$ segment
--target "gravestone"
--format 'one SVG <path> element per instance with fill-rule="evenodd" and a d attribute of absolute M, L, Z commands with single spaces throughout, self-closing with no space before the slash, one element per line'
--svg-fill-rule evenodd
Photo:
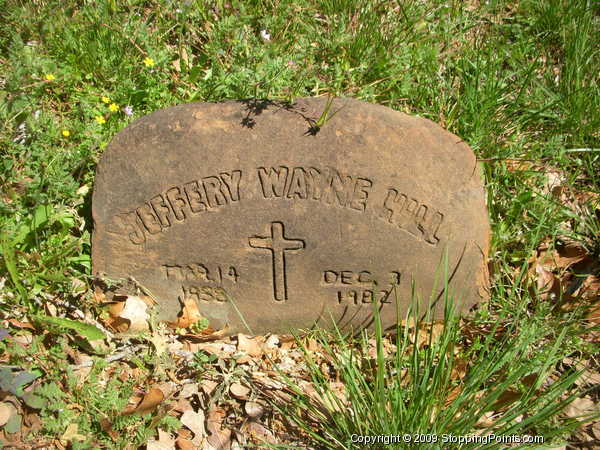
<path fill-rule="evenodd" d="M 459 138 L 430 121 L 352 99 L 335 99 L 328 111 L 328 120 L 319 128 L 316 122 L 326 108 L 326 99 L 298 99 L 293 105 L 257 101 L 189 104 L 165 109 L 141 118 L 116 135 L 98 163 L 93 199 L 93 272 L 112 279 L 132 277 L 158 299 L 161 318 L 175 320 L 184 299 L 193 299 L 214 329 L 249 333 L 283 332 L 315 326 L 364 327 L 372 324 L 373 301 L 379 306 L 385 327 L 396 324 L 396 300 L 403 317 L 414 293 L 420 301 L 422 313 L 429 304 L 436 318 L 443 316 L 445 279 L 460 311 L 486 298 L 489 227 L 483 189 L 474 153 Z"/>

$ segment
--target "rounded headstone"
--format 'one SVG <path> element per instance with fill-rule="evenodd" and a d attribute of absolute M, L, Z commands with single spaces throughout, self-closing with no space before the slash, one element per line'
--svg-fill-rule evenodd
<path fill-rule="evenodd" d="M 174 320 L 184 299 L 193 299 L 213 328 L 236 332 L 282 332 L 319 326 L 360 327 L 372 324 L 374 302 L 379 305 L 384 326 L 395 325 L 398 311 L 402 318 L 415 297 L 423 313 L 430 307 L 435 318 L 443 315 L 446 291 L 462 312 L 488 296 L 486 262 L 489 240 L 489 225 L 482 182 L 474 154 L 466 144 L 431 121 L 397 112 L 388 108 L 351 99 L 337 99 L 328 107 L 326 99 L 299 99 L 292 105 L 263 101 L 188 104 L 161 110 L 137 120 L 115 136 L 98 163 L 93 199 L 93 274 L 113 279 L 133 278 L 158 300 L 161 318 Z M 326 123 L 317 120 L 326 112 Z"/>

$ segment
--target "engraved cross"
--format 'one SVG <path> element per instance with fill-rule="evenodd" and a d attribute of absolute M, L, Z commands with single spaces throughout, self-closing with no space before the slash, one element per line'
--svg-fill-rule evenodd
<path fill-rule="evenodd" d="M 285 236 L 284 226 L 282 222 L 271 222 L 271 235 L 265 237 L 255 236 L 249 238 L 249 245 L 254 248 L 266 249 L 271 251 L 272 255 L 273 284 L 274 290 L 274 296 L 276 301 L 282 301 L 287 300 L 286 267 L 285 260 L 285 251 L 304 249 L 305 245 L 304 241 L 300 239 L 287 239 Z"/>

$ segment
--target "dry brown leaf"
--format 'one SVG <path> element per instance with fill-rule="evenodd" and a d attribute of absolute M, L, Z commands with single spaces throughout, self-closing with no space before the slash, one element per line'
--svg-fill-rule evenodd
<path fill-rule="evenodd" d="M 511 172 L 525 171 L 534 170 L 534 166 L 531 161 L 520 160 L 516 159 L 508 159 L 504 161 L 504 162 L 508 171 Z"/>
<path fill-rule="evenodd" d="M 102 418 L 101 420 L 100 418 L 100 423 L 101 429 L 105 432 L 114 440 L 118 440 L 119 436 L 117 432 L 112 429 L 112 423 L 107 419 L 109 418 Z"/>
<path fill-rule="evenodd" d="M 600 420 L 596 420 L 591 426 L 592 432 L 595 438 L 600 441 Z"/>
<path fill-rule="evenodd" d="M 182 309 L 177 321 L 174 325 L 177 328 L 181 328 L 185 329 L 189 327 L 195 323 L 203 319 L 203 317 L 200 312 L 197 304 L 195 300 L 189 298 L 184 300 L 183 299 L 183 304 Z"/>
<path fill-rule="evenodd" d="M 318 352 L 322 350 L 322 349 L 319 343 L 315 339 L 311 338 L 310 337 L 307 341 L 306 347 L 308 351 L 314 352 Z"/>
<path fill-rule="evenodd" d="M 200 384 L 202 389 L 205 394 L 210 395 L 214 390 L 218 384 L 217 382 L 211 380 L 205 379 L 203 379 Z"/>
<path fill-rule="evenodd" d="M 4 426 L 8 421 L 11 417 L 18 413 L 17 409 L 15 407 L 12 403 L 6 402 L 0 402 L 0 427 Z"/>
<path fill-rule="evenodd" d="M 468 366 L 468 360 L 461 358 L 457 358 L 454 362 L 451 372 L 450 379 L 455 380 L 463 379 L 466 374 Z"/>
<path fill-rule="evenodd" d="M 445 406 L 449 405 L 458 397 L 462 390 L 462 385 L 458 385 L 451 390 L 447 397 L 445 402 Z"/>
<path fill-rule="evenodd" d="M 510 389 L 501 394 L 495 403 L 492 408 L 495 412 L 506 408 L 516 401 L 520 399 L 522 395 L 518 392 Z"/>
<path fill-rule="evenodd" d="M 144 300 L 139 297 L 133 296 L 128 296 L 123 309 L 120 314 L 119 317 L 130 321 L 129 331 L 139 331 L 149 329 L 148 323 L 149 315 L 147 311 L 148 306 Z"/>
<path fill-rule="evenodd" d="M 98 304 L 103 304 L 107 302 L 107 299 L 105 294 L 97 285 L 94 289 L 93 296 L 93 301 Z"/>
<path fill-rule="evenodd" d="M 195 412 L 190 409 L 183 413 L 180 419 L 181 423 L 184 425 L 194 433 L 194 437 L 192 442 L 195 446 L 199 446 L 206 435 L 205 425 L 204 427 L 205 416 L 202 410 Z"/>
<path fill-rule="evenodd" d="M 173 408 L 173 410 L 182 413 L 193 408 L 190 401 L 187 399 L 182 398 L 178 399 Z"/>
<path fill-rule="evenodd" d="M 491 411 L 489 411 L 479 418 L 475 426 L 479 428 L 488 428 L 494 425 L 495 421 L 493 418 L 495 414 Z"/>
<path fill-rule="evenodd" d="M 58 313 L 58 309 L 57 309 L 56 305 L 55 305 L 51 303 L 47 303 L 44 305 L 48 315 L 52 317 L 57 317 Z"/>
<path fill-rule="evenodd" d="M 589 415 L 593 413 L 598 412 L 598 407 L 595 403 L 588 395 L 584 397 L 576 399 L 568 405 L 564 412 L 566 416 L 571 418 L 582 417 Z"/>
<path fill-rule="evenodd" d="M 229 450 L 231 441 L 231 430 L 227 428 L 222 428 L 222 423 L 226 413 L 222 408 L 213 405 L 208 412 L 207 430 L 210 433 L 207 439 L 208 443 L 217 449 L 222 450 Z"/>
<path fill-rule="evenodd" d="M 185 427 L 181 427 L 177 432 L 177 437 L 183 439 L 191 441 L 194 433 Z"/>
<path fill-rule="evenodd" d="M 277 349 L 280 341 L 278 336 L 276 335 L 271 335 L 266 341 L 264 346 L 268 349 Z"/>
<path fill-rule="evenodd" d="M 176 444 L 176 448 L 179 450 L 196 450 L 198 447 L 193 444 L 190 440 L 182 438 L 178 438 L 175 442 Z"/>
<path fill-rule="evenodd" d="M 256 402 L 248 401 L 244 404 L 244 409 L 247 415 L 253 420 L 258 420 L 264 413 L 264 407 L 260 404 Z"/>
<path fill-rule="evenodd" d="M 245 386 L 241 384 L 236 382 L 231 384 L 229 389 L 231 394 L 237 399 L 242 400 L 248 400 L 248 396 L 250 392 L 250 389 Z"/>
<path fill-rule="evenodd" d="M 580 379 L 582 382 L 588 385 L 595 386 L 600 386 L 600 374 L 597 370 L 593 369 L 587 369 L 583 371 L 583 372 Z"/>
<path fill-rule="evenodd" d="M 242 351 L 253 357 L 258 357 L 262 355 L 263 351 L 264 336 L 259 336 L 252 338 L 250 338 L 242 334 L 238 334 L 238 343 L 237 347 L 238 351 Z"/>
<path fill-rule="evenodd" d="M 530 388 L 536 383 L 538 379 L 538 375 L 534 373 L 531 374 L 524 377 L 520 380 L 524 385 Z"/>
<path fill-rule="evenodd" d="M 566 183 L 566 178 L 563 172 L 556 169 L 548 168 L 545 174 L 546 176 L 546 181 L 545 185 L 542 190 L 543 194 L 551 195 L 556 198 L 560 198 L 560 197 L 563 192 L 565 183 Z"/>
<path fill-rule="evenodd" d="M 126 296 L 124 301 L 113 303 L 109 306 L 109 313 L 111 317 L 109 324 L 111 327 L 119 332 L 133 332 L 145 330 L 149 328 L 148 323 L 149 315 L 147 311 L 148 304 L 142 298 L 135 296 Z"/>
<path fill-rule="evenodd" d="M 557 279 L 554 274 L 546 269 L 540 264 L 536 264 L 535 270 L 537 277 L 537 290 L 540 296 L 540 298 L 545 299 L 553 292 L 555 291 L 555 287 Z"/>
<path fill-rule="evenodd" d="M 82 435 L 78 433 L 78 426 L 76 423 L 72 423 L 67 426 L 65 431 L 61 437 L 61 441 L 69 442 L 74 440 L 82 442 L 86 440 L 86 436 Z"/>
<path fill-rule="evenodd" d="M 158 440 L 149 440 L 147 443 L 147 450 L 175 450 L 175 440 L 171 437 L 170 433 L 168 433 L 158 428 Z"/>
<path fill-rule="evenodd" d="M 275 444 L 277 443 L 272 432 L 259 423 L 254 421 L 249 421 L 244 428 L 250 436 L 259 441 L 264 442 L 271 444 Z"/>
<path fill-rule="evenodd" d="M 196 383 L 186 383 L 182 388 L 179 393 L 179 397 L 183 399 L 187 399 L 193 395 L 198 393 L 198 384 Z"/>
<path fill-rule="evenodd" d="M 563 245 L 557 247 L 554 253 L 554 260 L 556 267 L 563 269 L 567 269 L 573 265 L 583 261 L 588 255 L 587 251 L 583 245 L 579 242 L 562 238 Z"/>
<path fill-rule="evenodd" d="M 8 321 L 13 327 L 23 329 L 23 328 L 33 330 L 35 330 L 35 328 L 31 323 L 27 322 L 20 321 L 15 319 L 8 319 Z"/>
<path fill-rule="evenodd" d="M 152 411 L 163 401 L 165 397 L 163 393 L 160 389 L 154 387 L 146 394 L 145 394 L 140 403 L 132 410 L 127 410 L 122 414 L 137 414 L 142 415 Z"/>
<path fill-rule="evenodd" d="M 591 307 L 589 313 L 588 311 L 587 319 L 589 323 L 590 321 L 591 326 L 596 326 L 600 325 L 600 301 Z"/>

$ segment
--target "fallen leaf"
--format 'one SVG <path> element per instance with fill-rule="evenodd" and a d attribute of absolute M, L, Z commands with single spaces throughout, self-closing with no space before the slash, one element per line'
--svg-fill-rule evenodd
<path fill-rule="evenodd" d="M 196 383 L 189 383 L 184 385 L 179 393 L 179 397 L 183 399 L 187 399 L 193 395 L 198 393 L 198 384 Z"/>
<path fill-rule="evenodd" d="M 147 450 L 175 450 L 175 441 L 170 434 L 158 428 L 158 440 L 149 440 L 147 443 Z"/>
<path fill-rule="evenodd" d="M 195 434 L 192 442 L 195 446 L 199 446 L 206 435 L 205 425 L 204 427 L 205 416 L 201 409 L 197 413 L 192 410 L 188 410 L 183 413 L 180 419 L 181 423 L 191 430 Z"/>
<path fill-rule="evenodd" d="M 195 300 L 191 299 L 184 299 L 182 309 L 179 317 L 176 323 L 174 324 L 176 328 L 182 328 L 184 329 L 189 327 L 203 318 L 203 317 L 199 311 L 198 306 Z"/>
<path fill-rule="evenodd" d="M 100 419 L 100 423 L 101 429 L 109 435 L 114 441 L 118 440 L 119 436 L 117 432 L 112 429 L 112 424 L 110 420 L 109 421 L 107 417 Z"/>
<path fill-rule="evenodd" d="M 495 411 L 497 411 L 505 408 L 521 398 L 521 394 L 519 392 L 509 389 L 500 395 L 495 403 L 492 408 Z"/>
<path fill-rule="evenodd" d="M 222 423 L 226 413 L 222 408 L 213 405 L 208 412 L 207 429 L 210 434 L 207 439 L 208 443 L 217 449 L 227 450 L 230 448 L 231 436 L 231 430 L 227 428 L 222 429 Z"/>
<path fill-rule="evenodd" d="M 589 311 L 587 317 L 588 323 L 589 321 L 592 326 L 596 326 L 600 325 L 600 300 L 599 302 L 592 306 Z"/>
<path fill-rule="evenodd" d="M 248 400 L 248 394 L 250 393 L 250 389 L 246 387 L 241 384 L 236 382 L 231 384 L 229 389 L 231 394 L 236 398 L 242 400 Z"/>
<path fill-rule="evenodd" d="M 208 395 L 210 395 L 214 390 L 218 384 L 217 382 L 211 380 L 205 379 L 204 378 L 201 382 L 201 387 L 204 393 Z"/>
<path fill-rule="evenodd" d="M 599 440 L 600 440 L 600 420 L 596 420 L 592 425 L 592 432 L 596 439 Z"/>
<path fill-rule="evenodd" d="M 450 377 L 451 380 L 462 380 L 465 376 L 467 371 L 468 365 L 468 361 L 463 358 L 455 359 L 451 372 Z"/>
<path fill-rule="evenodd" d="M 586 397 L 578 398 L 572 401 L 567 407 L 564 412 L 566 416 L 571 418 L 582 417 L 587 416 L 597 411 L 597 407 L 593 400 L 587 396 Z"/>
<path fill-rule="evenodd" d="M 166 352 L 169 339 L 168 336 L 155 331 L 149 339 L 153 345 L 155 349 L 157 357 L 161 355 Z"/>
<path fill-rule="evenodd" d="M 488 412 L 482 415 L 478 420 L 475 426 L 479 428 L 487 428 L 491 427 L 495 424 L 495 420 L 493 419 L 494 415 L 494 412 L 490 411 L 488 411 Z"/>
<path fill-rule="evenodd" d="M 459 395 L 461 393 L 463 386 L 459 385 L 455 387 L 449 392 L 447 399 L 446 397 L 445 406 L 446 406 L 450 405 Z"/>
<path fill-rule="evenodd" d="M 555 291 L 555 287 L 557 280 L 553 273 L 549 271 L 539 264 L 536 264 L 535 271 L 537 275 L 537 290 L 540 296 L 540 298 L 545 299 L 553 292 Z"/>
<path fill-rule="evenodd" d="M 587 251 L 581 243 L 567 238 L 560 238 L 560 246 L 557 242 L 556 250 L 554 253 L 554 261 L 557 267 L 561 269 L 567 269 L 573 265 L 582 261 L 588 256 Z"/>
<path fill-rule="evenodd" d="M 309 338 L 306 346 L 307 350 L 313 352 L 317 352 L 322 350 L 321 346 L 320 345 L 315 339 L 311 338 Z"/>
<path fill-rule="evenodd" d="M 182 438 L 178 438 L 176 441 L 176 445 L 178 450 L 196 450 L 198 447 L 193 444 L 190 440 Z"/>
<path fill-rule="evenodd" d="M 4 426 L 4 430 L 8 433 L 12 434 L 17 433 L 21 430 L 22 418 L 22 417 L 19 413 L 15 412 L 9 418 L 7 422 Z"/>
<path fill-rule="evenodd" d="M 10 419 L 13 416 L 18 413 L 17 409 L 15 408 L 13 404 L 6 402 L 1 402 L 0 405 L 0 427 L 5 425 Z"/>
<path fill-rule="evenodd" d="M 546 172 L 546 182 L 542 192 L 547 195 L 551 195 L 556 198 L 559 198 L 566 180 L 564 173 L 556 169 L 548 168 Z"/>
<path fill-rule="evenodd" d="M 193 409 L 191 403 L 188 399 L 180 398 L 179 398 L 175 404 L 173 408 L 174 411 L 180 412 L 182 413 L 188 410 Z"/>
<path fill-rule="evenodd" d="M 15 319 L 9 319 L 8 321 L 13 327 L 22 329 L 24 328 L 28 329 L 35 330 L 35 327 L 31 324 L 32 323 L 19 321 Z"/>
<path fill-rule="evenodd" d="M 258 336 L 254 338 L 250 338 L 242 334 L 238 334 L 238 343 L 237 347 L 238 351 L 242 351 L 253 357 L 258 357 L 262 355 L 263 351 L 262 345 L 264 342 L 264 336 Z"/>
<path fill-rule="evenodd" d="M 105 294 L 97 285 L 94 289 L 93 295 L 93 299 L 95 303 L 102 304 L 106 303 L 107 299 Z"/>
<path fill-rule="evenodd" d="M 151 388 L 149 392 L 145 394 L 140 403 L 132 410 L 127 410 L 123 413 L 124 415 L 133 414 L 137 414 L 142 415 L 152 411 L 163 401 L 165 397 L 163 393 L 160 389 L 156 388 Z"/>
<path fill-rule="evenodd" d="M 60 439 L 63 441 L 69 442 L 74 440 L 77 441 L 82 442 L 86 440 L 86 436 L 82 435 L 78 433 L 78 424 L 74 423 L 70 423 L 67 427 Z"/>
<path fill-rule="evenodd" d="M 257 440 L 271 444 L 276 444 L 274 437 L 272 432 L 259 423 L 254 421 L 249 421 L 246 425 L 246 429 L 249 434 Z"/>
<path fill-rule="evenodd" d="M 265 344 L 266 348 L 270 349 L 274 349 L 278 348 L 279 341 L 279 337 L 276 335 L 272 335 L 266 340 Z"/>
<path fill-rule="evenodd" d="M 147 305 L 145 301 L 139 297 L 133 296 L 128 296 L 123 309 L 118 316 L 122 319 L 129 320 L 130 323 L 128 331 L 132 332 L 137 331 L 145 330 L 149 328 L 148 323 L 149 315 L 147 312 Z"/>
<path fill-rule="evenodd" d="M 264 414 L 264 410 L 263 406 L 256 402 L 248 401 L 244 404 L 244 409 L 247 415 L 253 420 L 257 420 Z"/>

